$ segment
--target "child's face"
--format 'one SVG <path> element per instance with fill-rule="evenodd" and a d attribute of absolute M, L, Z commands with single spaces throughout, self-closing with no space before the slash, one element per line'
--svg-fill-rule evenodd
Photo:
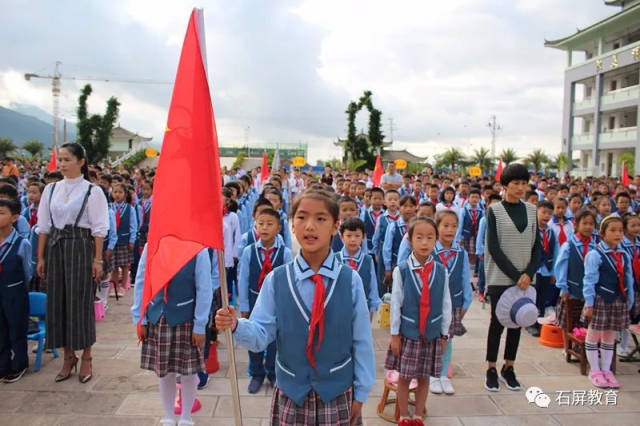
<path fill-rule="evenodd" d="M 407 201 L 404 205 L 400 206 L 400 213 L 405 223 L 409 221 L 411 218 L 415 216 L 416 212 L 416 206 L 412 203 Z"/>
<path fill-rule="evenodd" d="M 457 217 L 451 214 L 445 214 L 442 218 L 438 226 L 439 239 L 442 243 L 451 244 L 455 237 L 457 230 Z"/>
<path fill-rule="evenodd" d="M 429 189 L 429 197 L 433 199 L 436 199 L 438 196 L 439 191 L 438 190 L 438 189 L 433 187 Z"/>
<path fill-rule="evenodd" d="M 361 199 L 363 199 L 365 196 L 366 186 L 364 185 L 359 184 L 356 186 L 356 190 L 357 196 Z"/>
<path fill-rule="evenodd" d="M 616 220 L 609 223 L 606 228 L 604 233 L 602 235 L 603 240 L 612 248 L 616 247 L 622 241 L 623 235 L 623 225 L 621 221 Z"/>
<path fill-rule="evenodd" d="M 29 202 L 29 203 L 33 203 L 38 204 L 41 198 L 41 193 L 38 187 L 34 185 L 35 186 L 29 186 L 27 190 L 27 198 Z"/>
<path fill-rule="evenodd" d="M 595 220 L 590 216 L 585 216 L 581 221 L 577 223 L 577 231 L 583 238 L 587 238 L 591 237 L 594 231 L 595 227 Z"/>
<path fill-rule="evenodd" d="M 360 194 L 358 193 L 356 184 L 351 184 L 349 187 L 349 189 L 350 193 L 356 196 Z"/>
<path fill-rule="evenodd" d="M 344 202 L 340 204 L 339 215 L 340 221 L 342 221 L 350 217 L 356 217 L 358 214 L 358 210 L 357 205 L 353 202 Z"/>
<path fill-rule="evenodd" d="M 411 182 L 410 178 L 406 177 L 404 177 L 403 180 L 404 186 L 409 186 Z"/>
<path fill-rule="evenodd" d="M 364 192 L 363 195 L 363 199 L 365 203 L 366 206 L 369 206 L 371 203 L 371 196 L 372 196 L 371 192 Z"/>
<path fill-rule="evenodd" d="M 385 203 L 389 211 L 394 212 L 398 210 L 399 197 L 397 193 L 386 193 L 384 199 L 385 197 Z"/>
<path fill-rule="evenodd" d="M 449 190 L 448 190 L 444 192 L 444 200 L 449 203 L 453 201 L 455 195 L 453 191 Z"/>
<path fill-rule="evenodd" d="M 18 219 L 19 215 L 13 215 L 8 207 L 0 207 L 0 228 L 5 229 L 6 229 L 13 226 L 13 225 L 16 221 Z"/>
<path fill-rule="evenodd" d="M 280 231 L 280 221 L 276 218 L 271 215 L 267 214 L 258 214 L 256 222 L 256 229 L 260 239 L 263 243 L 268 245 L 274 241 L 276 236 Z"/>
<path fill-rule="evenodd" d="M 626 212 L 629 208 L 630 204 L 630 199 L 626 197 L 620 197 L 618 198 L 617 203 L 616 202 L 618 211 L 622 212 Z"/>
<path fill-rule="evenodd" d="M 114 187 L 111 194 L 113 198 L 115 201 L 120 203 L 124 201 L 125 199 L 125 193 L 121 186 L 117 186 L 115 187 Z"/>
<path fill-rule="evenodd" d="M 342 240 L 347 250 L 350 254 L 354 254 L 358 249 L 361 245 L 364 238 L 364 236 L 361 230 L 359 229 L 353 231 L 349 230 L 345 230 L 342 234 Z"/>
<path fill-rule="evenodd" d="M 325 201 L 311 198 L 304 198 L 300 202 L 296 211 L 293 217 L 292 230 L 303 251 L 310 254 L 323 252 L 327 252 L 330 248 L 332 236 L 337 232 L 338 224 L 331 215 L 326 205 Z"/>
<path fill-rule="evenodd" d="M 553 213 L 556 217 L 561 218 L 565 215 L 567 206 L 565 202 L 560 201 L 556 201 L 554 204 L 554 209 Z"/>
<path fill-rule="evenodd" d="M 609 188 L 606 184 L 602 184 L 598 186 L 601 193 L 609 195 Z"/>
<path fill-rule="evenodd" d="M 550 201 L 553 202 L 558 195 L 557 192 L 557 190 L 553 189 L 549 189 L 546 194 L 546 198 Z"/>
<path fill-rule="evenodd" d="M 434 210 L 432 206 L 419 206 L 417 216 L 425 216 L 429 217 L 433 219 L 435 215 L 435 214 Z"/>
<path fill-rule="evenodd" d="M 278 211 L 281 207 L 281 203 L 280 198 L 278 195 L 271 193 L 267 193 L 265 197 L 270 201 L 273 206 L 274 210 Z"/>
<path fill-rule="evenodd" d="M 625 230 L 625 234 L 631 239 L 635 239 L 639 234 L 640 236 L 640 217 L 633 217 L 628 221 L 627 226 Z"/>
<path fill-rule="evenodd" d="M 145 184 L 142 185 L 142 190 L 143 196 L 144 198 L 148 198 L 151 197 L 152 193 L 152 189 L 151 185 L 145 183 Z"/>
<path fill-rule="evenodd" d="M 110 186 L 110 184 L 107 180 L 103 179 L 100 179 L 99 183 L 100 185 L 104 190 L 108 190 Z"/>
<path fill-rule="evenodd" d="M 598 204 L 598 213 L 603 217 L 604 217 L 610 214 L 611 208 L 611 203 L 608 197 L 604 196 L 599 199 Z"/>
<path fill-rule="evenodd" d="M 414 191 L 420 192 L 422 189 L 422 183 L 420 181 L 416 181 L 415 183 L 414 181 L 413 187 Z"/>
<path fill-rule="evenodd" d="M 470 187 L 468 184 L 464 184 L 464 183 L 460 185 L 460 192 L 465 195 L 469 193 Z"/>
<path fill-rule="evenodd" d="M 412 232 L 411 243 L 413 251 L 416 255 L 425 259 L 430 255 L 434 248 L 436 243 L 436 230 L 432 223 L 419 222 L 415 224 Z"/>
<path fill-rule="evenodd" d="M 563 188 L 558 192 L 558 196 L 565 199 L 568 197 L 569 193 L 569 191 L 568 190 Z"/>
<path fill-rule="evenodd" d="M 569 202 L 569 207 L 572 212 L 575 213 L 582 207 L 582 200 L 578 197 L 573 197 Z"/>
<path fill-rule="evenodd" d="M 529 197 L 526 201 L 532 204 L 536 205 L 538 202 L 538 196 L 533 194 L 529 196 Z"/>
<path fill-rule="evenodd" d="M 551 218 L 553 213 L 551 209 L 547 207 L 541 207 L 537 209 L 537 216 L 538 222 L 540 227 L 545 228 Z"/>
<path fill-rule="evenodd" d="M 480 198 L 479 194 L 473 193 L 474 194 L 470 194 L 468 198 L 468 201 L 472 207 L 476 207 L 480 200 Z"/>
<path fill-rule="evenodd" d="M 384 203 L 384 199 L 383 194 L 379 193 L 381 192 L 376 191 L 371 193 L 371 204 L 375 211 L 381 209 Z"/>

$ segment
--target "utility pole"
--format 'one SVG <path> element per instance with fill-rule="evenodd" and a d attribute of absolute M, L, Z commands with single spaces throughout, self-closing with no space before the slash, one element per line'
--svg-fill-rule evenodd
<path fill-rule="evenodd" d="M 393 118 L 389 117 L 391 118 L 388 118 L 389 124 L 389 131 L 390 141 L 393 142 L 394 138 L 393 132 L 394 130 Z"/>
<path fill-rule="evenodd" d="M 496 115 L 492 115 L 489 119 L 488 127 L 489 127 L 492 135 L 491 148 L 491 153 L 492 157 L 495 157 L 496 139 L 497 132 L 501 131 L 502 129 L 502 125 L 496 123 Z"/>
<path fill-rule="evenodd" d="M 61 83 L 60 82 L 61 74 L 59 70 L 59 66 L 61 65 L 61 61 L 56 61 L 55 68 L 52 80 L 53 109 L 53 146 L 56 147 L 58 146 L 58 137 L 59 115 L 59 107 L 61 87 L 60 88 Z"/>

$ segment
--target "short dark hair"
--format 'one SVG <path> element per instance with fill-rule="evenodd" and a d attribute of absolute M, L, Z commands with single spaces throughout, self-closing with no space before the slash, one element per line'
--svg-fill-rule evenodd
<path fill-rule="evenodd" d="M 20 203 L 17 199 L 11 198 L 7 199 L 0 199 L 0 207 L 5 207 L 9 209 L 12 215 L 19 215 L 21 211 L 21 207 Z"/>
<path fill-rule="evenodd" d="M 267 207 L 273 209 L 273 206 L 271 202 L 267 199 L 261 196 L 255 202 L 253 208 L 252 216 L 255 216 L 259 208 L 263 206 L 269 206 Z"/>
<path fill-rule="evenodd" d="M 626 198 L 631 199 L 631 198 L 628 192 L 624 191 L 619 193 L 615 196 L 616 203 L 617 202 L 619 198 L 623 197 Z"/>
<path fill-rule="evenodd" d="M 436 213 L 436 225 L 439 226 L 445 216 L 450 215 L 454 217 L 455 217 L 457 225 L 459 220 L 458 216 L 455 211 L 448 209 L 443 209 L 445 210 L 441 210 Z"/>
<path fill-rule="evenodd" d="M 585 202 L 584 201 L 581 195 L 577 193 L 571 193 L 570 195 L 569 193 L 568 200 L 570 201 L 575 198 L 581 199 L 580 200 L 581 202 Z"/>
<path fill-rule="evenodd" d="M 506 187 L 509 183 L 513 181 L 520 180 L 528 182 L 529 178 L 529 173 L 527 167 L 522 164 L 518 163 L 509 163 L 504 170 L 501 175 L 500 180 L 500 184 Z"/>
<path fill-rule="evenodd" d="M 339 207 L 344 204 L 351 203 L 353 203 L 356 207 L 357 208 L 358 206 L 356 201 L 354 198 L 348 197 L 344 196 L 346 197 L 341 197 L 338 201 L 338 205 Z"/>
<path fill-rule="evenodd" d="M 339 217 L 339 207 L 332 193 L 325 190 L 307 190 L 296 197 L 291 207 L 290 216 L 294 217 L 301 203 L 305 199 L 312 199 L 324 202 L 326 208 L 335 222 L 337 222 Z"/>
<path fill-rule="evenodd" d="M 385 196 L 389 194 L 394 194 L 399 195 L 399 192 L 397 190 L 391 189 L 386 191 Z"/>
<path fill-rule="evenodd" d="M 481 196 L 481 193 L 479 189 L 475 188 L 474 188 L 469 191 L 469 195 L 476 194 L 479 196 Z"/>
<path fill-rule="evenodd" d="M 5 195 L 12 199 L 18 199 L 18 192 L 15 186 L 12 185 L 8 183 L 0 183 L 0 195 Z"/>
<path fill-rule="evenodd" d="M 356 217 L 349 217 L 343 221 L 340 227 L 339 231 L 341 235 L 346 231 L 354 231 L 361 230 L 364 237 L 366 235 L 365 226 L 364 222 L 360 218 Z"/>
<path fill-rule="evenodd" d="M 425 216 L 419 216 L 410 220 L 408 226 L 407 230 L 409 242 L 410 242 L 414 232 L 415 226 L 420 223 L 426 223 L 430 225 L 434 228 L 437 240 L 439 236 L 437 226 L 435 222 L 432 218 Z"/>
<path fill-rule="evenodd" d="M 553 204 L 557 203 L 558 202 L 565 203 L 563 204 L 568 205 L 568 201 L 564 198 L 560 197 L 555 197 L 553 200 Z"/>
<path fill-rule="evenodd" d="M 266 214 L 271 216 L 274 218 L 280 223 L 281 217 L 279 213 L 275 210 L 272 208 L 265 208 L 259 212 L 258 216 L 261 215 Z"/>
<path fill-rule="evenodd" d="M 499 194 L 493 193 L 489 196 L 488 201 L 489 205 L 491 202 L 492 201 L 502 201 L 502 197 Z"/>
<path fill-rule="evenodd" d="M 576 228 L 583 219 L 587 217 L 591 217 L 594 221 L 594 225 L 596 220 L 596 216 L 594 212 L 589 209 L 588 207 L 584 207 L 577 212 L 575 216 L 575 224 Z"/>
<path fill-rule="evenodd" d="M 529 199 L 530 197 L 534 196 L 538 198 L 540 198 L 539 197 L 538 193 L 532 190 L 525 192 L 525 200 Z"/>
<path fill-rule="evenodd" d="M 553 204 L 550 201 L 546 200 L 542 200 L 537 203 L 537 209 L 546 208 L 553 210 L 554 208 Z"/>
<path fill-rule="evenodd" d="M 416 201 L 412 196 L 408 195 L 403 195 L 399 201 L 399 205 L 402 206 L 406 205 L 404 204 L 410 203 L 416 206 Z"/>

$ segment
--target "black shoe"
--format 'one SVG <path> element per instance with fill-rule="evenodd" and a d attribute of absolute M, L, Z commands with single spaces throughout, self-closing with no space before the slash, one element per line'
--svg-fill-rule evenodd
<path fill-rule="evenodd" d="M 203 389 L 207 387 L 209 383 L 209 375 L 205 372 L 198 372 L 197 375 L 198 373 L 199 382 L 197 388 L 199 390 Z"/>
<path fill-rule="evenodd" d="M 275 387 L 276 383 L 276 378 L 275 374 L 268 374 L 268 378 L 270 386 L 273 388 Z"/>
<path fill-rule="evenodd" d="M 16 382 L 22 378 L 25 373 L 27 369 L 25 368 L 20 371 L 16 373 L 6 375 L 4 379 L 4 383 L 12 383 Z"/>
<path fill-rule="evenodd" d="M 534 325 L 534 326 L 527 327 L 526 329 L 529 334 L 534 337 L 539 337 L 540 335 L 540 329 Z"/>
<path fill-rule="evenodd" d="M 497 371 L 495 367 L 490 367 L 487 371 L 486 376 L 485 387 L 488 391 L 495 392 L 499 392 L 500 388 Z"/>
<path fill-rule="evenodd" d="M 517 381 L 513 367 L 514 366 L 508 366 L 504 365 L 501 370 L 501 379 L 505 384 L 507 388 L 511 390 L 516 391 L 521 389 L 520 383 Z"/>
<path fill-rule="evenodd" d="M 253 377 L 250 382 L 248 386 L 248 392 L 251 394 L 255 394 L 259 392 L 261 388 L 264 381 L 264 377 L 261 378 Z"/>

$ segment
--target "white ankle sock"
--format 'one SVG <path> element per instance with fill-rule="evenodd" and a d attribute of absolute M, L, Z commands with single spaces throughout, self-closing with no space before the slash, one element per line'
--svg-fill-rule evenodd
<path fill-rule="evenodd" d="M 182 375 L 181 377 L 182 397 L 182 411 L 180 419 L 183 420 L 191 421 L 191 411 L 195 400 L 197 389 L 198 382 L 198 378 L 197 373 L 193 375 L 186 376 Z"/>
<path fill-rule="evenodd" d="M 600 367 L 598 347 L 598 342 L 585 342 L 585 350 L 588 362 L 589 362 L 591 371 L 595 372 L 600 371 Z"/>
<path fill-rule="evenodd" d="M 165 418 L 175 420 L 174 407 L 176 392 L 176 373 L 168 373 L 165 377 L 159 378 L 159 389 L 162 403 L 165 415 Z"/>
<path fill-rule="evenodd" d="M 612 361 L 613 357 L 614 347 L 615 343 L 609 343 L 601 342 L 600 347 L 600 365 L 602 371 L 610 371 Z"/>

